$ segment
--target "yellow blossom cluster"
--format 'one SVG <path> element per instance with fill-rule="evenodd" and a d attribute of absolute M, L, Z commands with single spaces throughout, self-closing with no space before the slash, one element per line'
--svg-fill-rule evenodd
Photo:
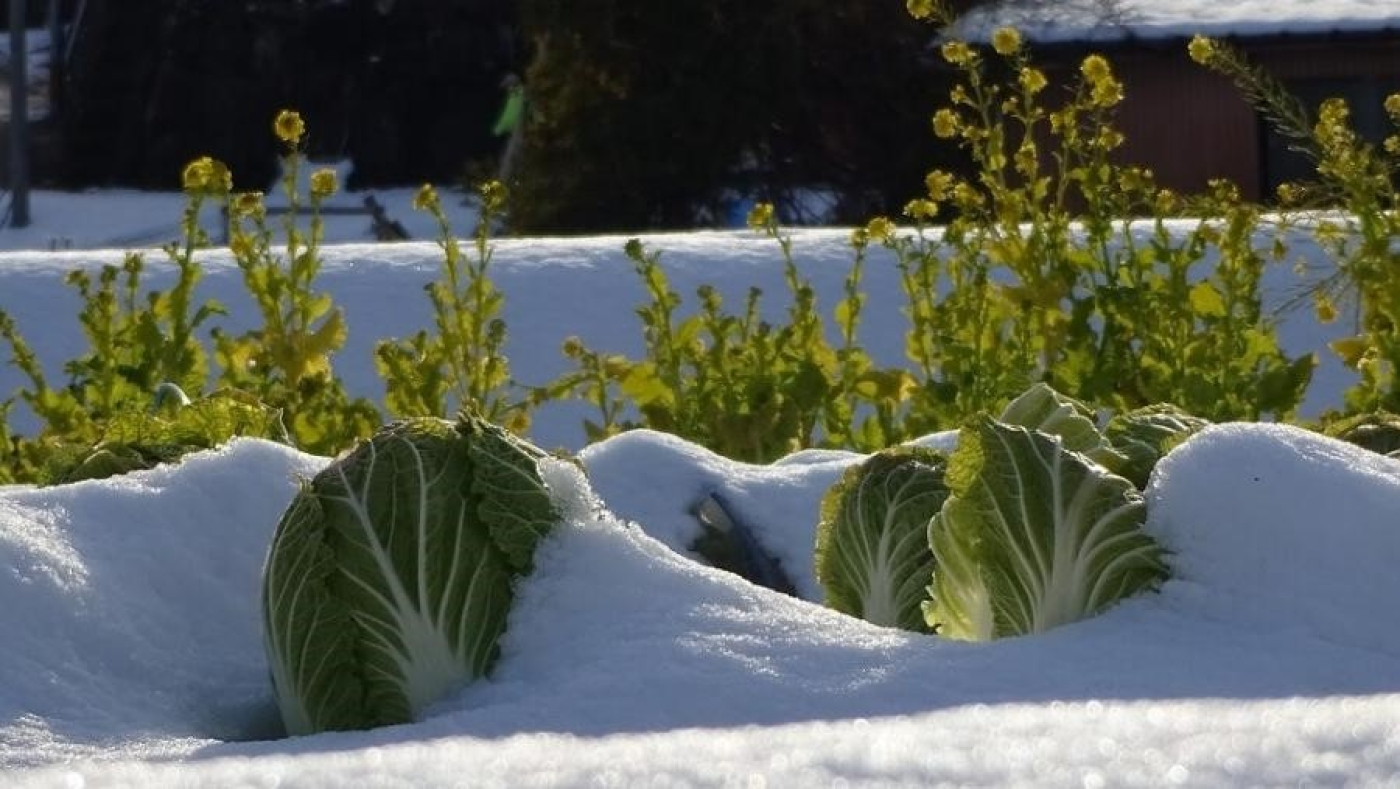
<path fill-rule="evenodd" d="M 437 192 L 431 184 L 424 183 L 416 193 L 413 202 L 413 206 L 415 210 L 436 213 L 440 206 L 440 200 Z"/>
<path fill-rule="evenodd" d="M 761 202 L 754 205 L 747 215 L 747 224 L 749 228 L 756 230 L 763 230 L 768 228 L 774 223 L 775 209 L 772 203 L 765 202 Z"/>
<path fill-rule="evenodd" d="M 904 207 L 903 214 L 919 222 L 925 222 L 930 221 L 938 215 L 938 204 L 934 200 L 921 198 L 909 201 Z"/>
<path fill-rule="evenodd" d="M 1202 35 L 1195 35 L 1188 45 L 1188 54 L 1193 61 L 1202 65 L 1209 65 L 1217 52 L 1214 41 Z"/>
<path fill-rule="evenodd" d="M 1296 184 L 1290 182 L 1286 182 L 1279 185 L 1276 190 L 1276 194 L 1281 204 L 1285 206 L 1293 206 L 1302 203 L 1305 197 L 1304 191 Z"/>
<path fill-rule="evenodd" d="M 944 43 L 941 47 L 941 53 L 944 59 L 950 64 L 960 66 L 970 65 L 975 59 L 975 54 L 971 47 L 963 41 L 953 40 Z"/>
<path fill-rule="evenodd" d="M 1047 86 L 1048 82 L 1044 73 L 1039 69 L 1028 66 L 1021 69 L 1018 76 L 1019 83 L 1023 89 L 1030 94 L 1036 94 L 1040 92 Z"/>
<path fill-rule="evenodd" d="M 1091 100 L 1097 107 L 1113 107 L 1123 100 L 1123 86 L 1114 76 L 1108 61 L 1101 55 L 1091 54 L 1082 61 L 1080 68 L 1081 73 L 1091 88 Z"/>
<path fill-rule="evenodd" d="M 249 191 L 235 194 L 230 203 L 230 212 L 237 217 L 247 217 L 260 220 L 266 216 L 263 191 Z"/>
<path fill-rule="evenodd" d="M 1338 98 L 1330 98 L 1323 101 L 1318 110 L 1318 118 L 1314 131 L 1317 141 L 1326 149 L 1343 150 L 1351 147 L 1355 139 L 1355 135 L 1349 124 L 1350 110 L 1345 100 Z"/>
<path fill-rule="evenodd" d="M 865 227 L 869 239 L 876 242 L 883 243 L 893 239 L 896 231 L 896 226 L 892 220 L 882 216 L 878 216 L 870 220 Z"/>
<path fill-rule="evenodd" d="M 1022 39 L 1019 32 L 1015 28 L 1009 27 L 1003 27 L 994 31 L 992 38 L 993 49 L 999 54 L 1005 56 L 1010 56 L 1019 51 L 1022 45 Z"/>
<path fill-rule="evenodd" d="M 957 183 L 955 177 L 946 171 L 937 170 L 929 173 L 925 179 L 925 185 L 930 199 L 936 201 L 944 201 Z"/>
<path fill-rule="evenodd" d="M 936 136 L 942 139 L 948 139 L 953 137 L 958 133 L 959 123 L 957 114 L 949 108 L 941 108 L 934 113 L 931 121 L 933 130 Z"/>
<path fill-rule="evenodd" d="M 231 173 L 225 164 L 206 155 L 187 164 L 182 173 L 182 186 L 185 192 L 191 194 L 228 194 L 232 188 L 232 178 Z"/>
<path fill-rule="evenodd" d="M 928 19 L 934 13 L 934 5 L 933 0 L 906 0 L 906 8 L 908 12 L 913 18 L 921 20 Z"/>
<path fill-rule="evenodd" d="M 312 173 L 309 180 L 309 189 L 311 198 L 318 201 L 330 197 L 337 191 L 338 185 L 336 172 L 332 169 L 322 168 Z"/>
<path fill-rule="evenodd" d="M 1388 96 L 1385 100 L 1383 106 L 1393 123 L 1400 127 L 1400 93 L 1395 93 Z M 1400 156 L 1400 135 L 1390 135 L 1384 141 L 1384 150 L 1393 155 Z"/>
<path fill-rule="evenodd" d="M 482 210 L 489 214 L 496 214 L 505 208 L 507 197 L 507 187 L 498 180 L 492 180 L 478 186 L 478 192 L 481 199 Z"/>
<path fill-rule="evenodd" d="M 291 110 L 281 110 L 275 118 L 273 126 L 276 137 L 286 143 L 293 146 L 297 145 L 305 133 L 305 125 L 298 112 Z"/>

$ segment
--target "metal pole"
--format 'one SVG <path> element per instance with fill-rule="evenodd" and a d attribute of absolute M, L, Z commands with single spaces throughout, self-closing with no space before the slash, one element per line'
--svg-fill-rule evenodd
<path fill-rule="evenodd" d="M 10 0 L 9 14 L 10 62 L 10 182 L 12 206 L 11 226 L 18 228 L 27 227 L 30 223 L 29 200 L 29 159 L 27 81 L 26 0 Z"/>

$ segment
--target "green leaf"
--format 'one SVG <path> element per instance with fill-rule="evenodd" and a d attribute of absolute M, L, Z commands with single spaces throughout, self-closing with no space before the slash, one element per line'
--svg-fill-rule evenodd
<path fill-rule="evenodd" d="M 982 640 L 1040 632 L 1095 615 L 1124 598 L 1155 587 L 1167 576 L 1160 546 L 1140 528 L 1145 516 L 1143 499 L 1130 482 L 1065 449 L 1060 439 L 981 416 L 960 431 L 958 448 L 950 460 L 946 478 L 952 493 L 930 525 L 929 538 L 935 560 L 931 602 L 924 608 L 927 619 L 942 635 L 967 640 Z"/>
<path fill-rule="evenodd" d="M 1006 406 L 998 420 L 1004 424 L 1020 426 L 1061 438 L 1065 450 L 1083 453 L 1110 470 L 1116 470 L 1126 460 L 1099 431 L 1094 420 L 1095 414 L 1087 405 L 1060 393 L 1044 383 L 1037 383 Z"/>
<path fill-rule="evenodd" d="M 658 404 L 670 407 L 675 404 L 675 394 L 660 377 L 654 363 L 648 362 L 630 366 L 619 386 L 621 392 L 633 400 L 640 406 L 647 406 Z"/>
<path fill-rule="evenodd" d="M 1105 428 L 1105 435 L 1126 460 L 1117 472 L 1134 483 L 1140 489 L 1144 489 L 1156 464 L 1168 451 L 1186 438 L 1211 425 L 1208 420 L 1194 416 L 1173 405 L 1159 404 L 1138 409 L 1117 415 L 1111 419 Z"/>
<path fill-rule="evenodd" d="M 1226 313 L 1226 305 L 1219 291 L 1210 282 L 1202 281 L 1193 286 L 1189 294 L 1189 299 L 1193 312 L 1200 316 L 1207 317 L 1224 317 Z"/>

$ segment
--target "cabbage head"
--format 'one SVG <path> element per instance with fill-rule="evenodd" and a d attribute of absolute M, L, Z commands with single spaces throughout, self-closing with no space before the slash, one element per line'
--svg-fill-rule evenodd
<path fill-rule="evenodd" d="M 1133 482 L 1140 489 L 1145 489 L 1157 462 L 1182 441 L 1209 426 L 1210 421 L 1189 414 L 1174 405 L 1159 404 L 1126 412 L 1113 417 L 1105 427 L 1104 433 L 1125 460 L 1113 470 Z"/>
<path fill-rule="evenodd" d="M 1057 391 L 1043 383 L 1037 383 L 1007 405 L 997 421 L 1009 425 L 1019 425 L 1041 433 L 1059 437 L 1064 448 L 1081 453 L 1108 469 L 1116 471 L 1126 459 L 1097 428 L 1093 409 L 1081 402 Z"/>
<path fill-rule="evenodd" d="M 1155 588 L 1167 575 L 1161 547 L 1141 528 L 1145 518 L 1144 500 L 1133 484 L 1079 453 L 1065 448 L 1062 438 L 980 416 L 960 431 L 958 448 L 950 458 L 946 479 L 951 492 L 927 533 L 936 560 L 926 617 L 942 636 L 977 641 L 1039 632 L 1093 616 L 1129 596 Z"/>
<path fill-rule="evenodd" d="M 517 579 L 531 571 L 535 545 L 560 519 L 537 468 L 543 451 L 472 414 L 455 421 L 425 417 L 393 423 L 334 462 L 303 486 L 278 524 L 263 572 L 264 638 L 279 707 L 289 735 L 409 722 L 445 693 L 485 673 L 495 660 Z"/>
<path fill-rule="evenodd" d="M 927 540 L 928 523 L 942 506 L 949 492 L 943 480 L 947 457 L 934 450 L 914 446 L 876 452 L 860 465 L 850 468 L 823 498 L 817 532 L 814 569 L 829 607 L 879 625 L 928 632 L 922 611 L 927 584 L 933 569 L 933 556 Z"/>

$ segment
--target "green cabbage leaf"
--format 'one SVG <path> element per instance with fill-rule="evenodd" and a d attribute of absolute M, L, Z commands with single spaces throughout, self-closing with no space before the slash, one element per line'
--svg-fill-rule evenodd
<path fill-rule="evenodd" d="M 456 421 L 422 418 L 393 423 L 334 462 L 303 486 L 278 524 L 263 572 L 264 638 L 279 707 L 289 735 L 411 722 L 431 703 L 489 670 L 496 656 L 518 578 L 530 572 L 536 544 L 560 519 L 539 473 L 540 449 L 471 414 Z"/>
<path fill-rule="evenodd" d="M 1127 460 L 1098 429 L 1093 409 L 1081 402 L 1057 391 L 1044 383 L 1037 383 L 1006 406 L 998 420 L 1002 424 L 1022 426 L 1045 434 L 1060 437 L 1064 449 L 1082 453 L 1109 470 L 1117 471 Z"/>
<path fill-rule="evenodd" d="M 940 635 L 974 641 L 1040 632 L 1095 615 L 1127 597 L 1156 587 L 1167 575 L 1161 547 L 1141 528 L 1145 515 L 1144 502 L 1135 485 L 1067 447 L 1061 438 L 1027 428 L 1002 423 L 983 415 L 961 429 L 958 447 L 950 459 L 946 478 L 951 494 L 929 526 L 928 537 L 935 559 L 930 601 L 924 606 L 927 619 Z"/>
<path fill-rule="evenodd" d="M 1211 424 L 1208 420 L 1190 414 L 1173 405 L 1160 404 L 1137 409 L 1114 416 L 1105 426 L 1104 434 L 1125 460 L 1114 470 L 1134 483 L 1140 490 L 1145 488 L 1156 463 L 1178 444 Z"/>
<path fill-rule="evenodd" d="M 943 478 L 947 462 L 944 454 L 918 446 L 881 451 L 848 470 L 823 498 L 816 539 L 815 569 L 827 606 L 880 625 L 928 632 L 921 608 L 933 566 L 933 555 L 927 540 L 928 521 L 940 510 L 949 493 Z"/>

